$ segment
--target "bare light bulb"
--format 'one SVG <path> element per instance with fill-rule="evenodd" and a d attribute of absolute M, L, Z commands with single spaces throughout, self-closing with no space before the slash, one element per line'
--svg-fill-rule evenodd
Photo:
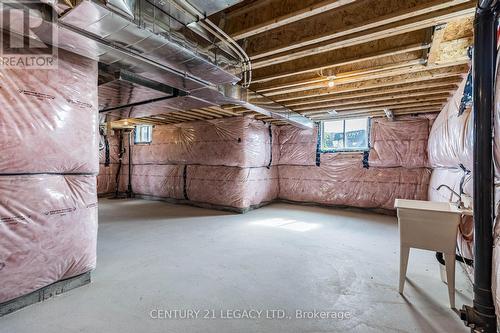
<path fill-rule="evenodd" d="M 328 87 L 333 88 L 335 84 L 333 79 L 330 79 L 328 83 Z"/>

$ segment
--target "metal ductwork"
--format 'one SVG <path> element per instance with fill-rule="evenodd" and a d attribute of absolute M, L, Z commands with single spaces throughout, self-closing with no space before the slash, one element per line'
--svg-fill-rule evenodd
<path fill-rule="evenodd" d="M 103 106 L 112 99 L 108 84 L 99 88 L 101 111 L 109 112 L 118 117 L 132 118 L 225 104 L 236 104 L 271 117 L 284 120 L 301 127 L 313 127 L 313 121 L 237 84 L 243 79 L 243 86 L 251 80 L 249 60 L 240 47 L 204 16 L 239 1 L 211 2 L 205 8 L 197 9 L 191 4 L 183 0 L 160 1 L 156 0 L 71 0 L 72 6 L 67 5 L 71 1 L 43 0 L 55 9 L 56 13 L 47 10 L 47 4 L 38 4 L 38 11 L 30 11 L 30 15 L 37 15 L 41 25 L 30 30 L 34 33 L 29 37 L 96 60 L 112 75 L 126 72 L 141 80 L 133 83 L 134 89 L 130 90 L 130 82 L 117 81 L 110 85 L 122 85 L 120 99 L 136 100 L 136 96 L 125 96 L 124 92 L 150 88 L 139 88 L 140 82 L 168 86 L 179 91 L 178 95 L 168 98 L 153 98 L 122 105 Z M 20 34 L 24 34 L 9 25 L 1 28 Z M 55 27 L 58 38 L 51 38 Z M 158 94 L 149 89 L 149 95 Z M 208 2 L 200 0 L 197 2 L 207 4 Z M 206 41 L 212 37 L 212 44 Z M 24 15 L 21 10 L 17 15 Z"/>
<path fill-rule="evenodd" d="M 59 18 L 58 25 L 85 36 L 92 37 L 107 45 L 142 57 L 148 60 L 173 69 L 183 74 L 199 78 L 210 84 L 234 84 L 241 80 L 239 76 L 241 71 L 238 59 L 226 54 L 221 50 L 205 51 L 196 43 L 187 39 L 181 32 L 187 33 L 185 25 L 191 23 L 190 19 L 180 14 L 174 15 L 171 7 L 167 1 L 164 5 L 154 5 L 148 0 L 137 0 L 136 4 L 134 19 L 127 18 L 100 3 L 92 1 L 83 1 L 77 6 Z M 127 62 L 126 56 L 114 51 L 107 51 L 97 55 L 100 62 L 126 69 L 134 66 Z"/>

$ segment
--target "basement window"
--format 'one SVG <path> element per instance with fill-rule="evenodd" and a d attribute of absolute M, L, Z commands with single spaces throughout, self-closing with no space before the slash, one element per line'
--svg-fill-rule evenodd
<path fill-rule="evenodd" d="M 369 147 L 369 142 L 368 138 L 369 132 L 369 118 L 357 118 L 353 119 L 349 119 L 325 121 L 321 122 L 321 131 L 320 135 L 321 139 L 321 150 L 324 152 L 360 151 L 366 151 Z"/>
<path fill-rule="evenodd" d="M 137 125 L 135 128 L 134 140 L 134 144 L 150 144 L 152 141 L 152 134 L 153 126 L 151 125 Z"/>

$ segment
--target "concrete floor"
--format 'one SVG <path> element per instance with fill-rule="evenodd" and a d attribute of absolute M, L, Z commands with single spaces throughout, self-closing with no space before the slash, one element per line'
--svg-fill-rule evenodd
<path fill-rule="evenodd" d="M 467 332 L 459 318 L 448 306 L 447 288 L 440 280 L 434 253 L 412 250 L 404 298 L 397 293 L 398 269 L 398 234 L 396 218 L 368 213 L 281 204 L 275 204 L 241 215 L 166 203 L 136 200 L 124 201 L 101 200 L 98 245 L 98 265 L 91 284 L 29 307 L 0 319 L 0 332 L 10 333 L 77 332 L 215 332 Z M 350 319 L 296 319 L 296 310 L 338 311 L 334 315 L 343 315 Z M 470 302 L 471 289 L 457 265 L 457 307 Z M 172 310 L 199 310 L 198 319 L 152 319 L 168 314 L 157 310 L 170 310 L 171 317 L 176 314 Z M 224 319 L 239 314 L 234 310 L 261 310 L 260 319 Z M 216 319 L 202 319 L 206 312 Z M 253 316 L 259 316 L 257 312 L 249 312 Z"/>

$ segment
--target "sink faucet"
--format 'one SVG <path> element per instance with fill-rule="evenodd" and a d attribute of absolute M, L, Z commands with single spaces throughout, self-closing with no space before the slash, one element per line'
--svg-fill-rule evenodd
<path fill-rule="evenodd" d="M 458 197 L 458 200 L 455 202 L 458 206 L 458 208 L 463 209 L 464 207 L 465 209 L 464 204 L 462 201 L 461 195 L 459 194 L 447 185 L 446 184 L 442 184 L 437 187 L 437 191 L 438 191 L 443 187 L 447 188 L 450 192 Z"/>

